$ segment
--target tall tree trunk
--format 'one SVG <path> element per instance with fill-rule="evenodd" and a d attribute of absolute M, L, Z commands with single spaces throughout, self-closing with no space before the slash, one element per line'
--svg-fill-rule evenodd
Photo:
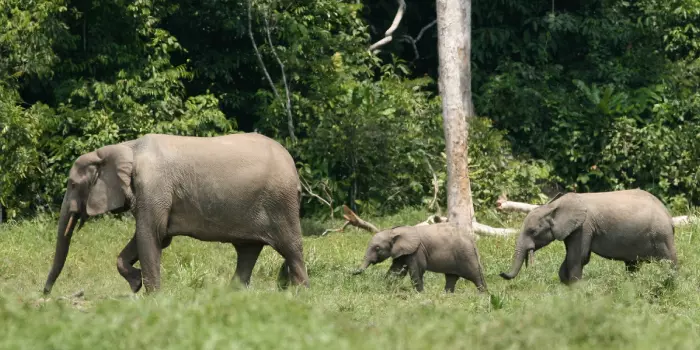
<path fill-rule="evenodd" d="M 466 235 L 473 235 L 472 225 L 473 213 L 473 206 L 468 175 L 468 161 L 467 157 L 468 145 L 468 120 L 474 116 L 471 94 L 470 54 L 471 48 L 471 0 L 436 0 L 438 35 L 439 77 L 439 84 L 442 103 L 443 120 L 446 146 L 448 183 L 447 184 L 448 220 L 462 228 Z"/>

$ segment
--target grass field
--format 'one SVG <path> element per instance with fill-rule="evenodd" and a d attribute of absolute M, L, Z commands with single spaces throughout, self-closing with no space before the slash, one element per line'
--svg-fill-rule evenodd
<path fill-rule="evenodd" d="M 163 254 L 161 291 L 153 296 L 133 295 L 116 269 L 116 256 L 133 232 L 133 220 L 106 218 L 91 221 L 74 236 L 68 261 L 49 298 L 40 294 L 53 257 L 56 222 L 40 218 L 27 223 L 0 225 L 0 349 L 272 349 L 419 349 L 436 348 L 519 349 L 591 349 L 598 346 L 614 349 L 697 349 L 700 345 L 700 278 L 696 272 L 700 265 L 700 252 L 697 246 L 700 226 L 696 224 L 675 230 L 680 268 L 675 279 L 669 283 L 663 264 L 646 264 L 633 277 L 625 273 L 623 264 L 594 256 L 584 271 L 584 280 L 569 288 L 558 283 L 557 270 L 564 256 L 563 242 L 555 242 L 537 253 L 534 266 L 523 269 L 517 279 L 507 282 L 497 275 L 509 267 L 515 238 L 482 238 L 477 243 L 491 296 L 478 294 L 472 283 L 460 280 L 455 294 L 443 294 L 444 276 L 428 272 L 425 278 L 426 291 L 420 295 L 412 290 L 409 279 L 391 283 L 383 278 L 390 261 L 371 268 L 358 277 L 348 273 L 360 264 L 370 233 L 353 229 L 323 237 L 317 236 L 325 227 L 337 227 L 341 222 L 319 223 L 304 221 L 305 254 L 312 287 L 307 290 L 277 291 L 275 281 L 282 258 L 267 246 L 257 263 L 249 290 L 230 283 L 235 267 L 235 251 L 231 245 L 204 242 L 178 236 Z M 418 222 L 428 216 L 424 211 L 406 210 L 398 215 L 384 218 L 366 218 L 381 227 Z M 522 214 L 512 214 L 506 226 L 519 227 Z M 83 297 L 69 297 L 78 290 L 84 290 Z"/>

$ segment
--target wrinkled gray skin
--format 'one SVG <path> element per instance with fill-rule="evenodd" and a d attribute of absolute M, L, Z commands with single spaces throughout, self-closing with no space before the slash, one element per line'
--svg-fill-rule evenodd
<path fill-rule="evenodd" d="M 566 249 L 566 257 L 560 266 L 559 277 L 562 283 L 569 284 L 581 279 L 583 267 L 589 262 L 591 251 L 604 258 L 625 262 L 626 271 L 633 272 L 638 269 L 639 263 L 662 259 L 670 260 L 675 268 L 677 262 L 672 217 L 664 206 L 656 197 L 645 191 L 635 189 L 622 191 L 587 193 L 568 193 L 530 212 L 525 219 L 524 224 L 516 244 L 512 266 L 510 272 L 499 274 L 506 279 L 511 279 L 516 277 L 528 253 L 544 247 L 556 239 L 564 242 Z"/>
<path fill-rule="evenodd" d="M 397 227 L 376 233 L 370 240 L 361 268 L 352 273 L 358 275 L 371 265 L 380 263 L 391 257 L 393 263 L 387 272 L 387 276 L 396 275 L 402 278 L 408 273 L 415 288 L 419 293 L 423 291 L 423 276 L 426 271 L 441 273 L 445 274 L 445 292 L 454 292 L 456 282 L 461 277 L 474 283 L 480 292 L 487 292 L 487 286 L 481 270 L 477 250 L 472 240 L 464 236 L 452 225 L 448 223 L 442 223 L 433 225 L 417 226 L 405 226 Z"/>
<path fill-rule="evenodd" d="M 44 288 L 44 293 L 49 293 L 64 266 L 74 228 L 80 218 L 79 230 L 87 218 L 107 212 L 119 212 L 131 209 L 136 219 L 135 234 L 118 256 L 117 269 L 136 294 L 144 284 L 147 293 L 159 290 L 161 254 L 175 235 L 189 236 L 200 240 L 232 243 L 237 251 L 236 277 L 245 285 L 249 284 L 252 270 L 263 247 L 269 245 L 285 258 L 279 277 L 282 288 L 287 287 L 290 276 L 292 284 L 308 286 L 308 278 L 303 257 L 301 230 L 299 217 L 300 185 L 294 161 L 285 148 L 274 140 L 256 133 L 209 137 L 192 137 L 152 134 L 133 140 L 103 147 L 79 157 L 71 168 L 59 219 L 55 257 Z M 138 260 L 142 270 L 133 266 Z"/>

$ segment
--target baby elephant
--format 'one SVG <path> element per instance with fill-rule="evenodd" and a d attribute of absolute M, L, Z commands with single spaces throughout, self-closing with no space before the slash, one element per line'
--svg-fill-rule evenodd
<path fill-rule="evenodd" d="M 394 260 L 386 275 L 394 274 L 402 277 L 409 273 L 415 289 L 419 292 L 423 292 L 423 276 L 426 270 L 445 274 L 445 292 L 454 292 L 457 280 L 461 277 L 474 283 L 480 292 L 486 292 L 487 288 L 479 262 L 477 249 L 472 239 L 466 237 L 453 225 L 449 223 L 441 223 L 432 225 L 418 226 L 402 226 L 389 229 L 376 233 L 371 239 L 361 268 L 352 273 L 356 275 L 361 273 L 370 265 L 380 263 L 390 257 Z"/>

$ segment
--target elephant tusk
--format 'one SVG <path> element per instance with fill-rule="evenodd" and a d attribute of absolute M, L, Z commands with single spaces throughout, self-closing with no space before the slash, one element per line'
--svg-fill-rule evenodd
<path fill-rule="evenodd" d="M 64 232 L 64 236 L 67 236 L 69 231 L 71 228 L 75 214 L 71 214 L 71 217 L 70 215 L 68 223 Z"/>

